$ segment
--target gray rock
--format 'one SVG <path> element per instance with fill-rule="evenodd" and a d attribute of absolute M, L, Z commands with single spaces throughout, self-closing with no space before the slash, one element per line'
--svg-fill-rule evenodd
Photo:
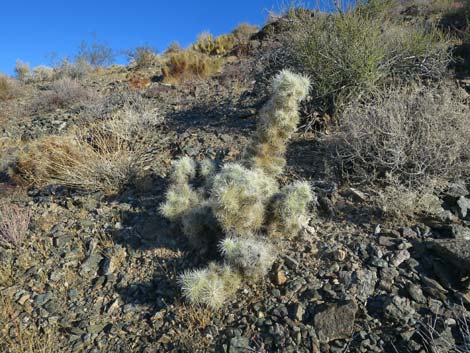
<path fill-rule="evenodd" d="M 356 313 L 358 309 L 357 304 L 353 301 L 348 301 L 337 304 L 329 304 L 321 311 L 316 313 L 314 317 L 314 327 L 318 335 L 320 342 L 327 342 L 338 339 L 349 338 L 353 331 Z"/>
<path fill-rule="evenodd" d="M 292 305 L 289 307 L 289 315 L 292 320 L 302 321 L 305 310 L 301 303 L 297 303 Z"/>
<path fill-rule="evenodd" d="M 402 250 L 395 252 L 395 253 L 390 262 L 390 264 L 394 267 L 398 267 L 402 263 L 410 258 L 410 253 L 406 250 Z"/>
<path fill-rule="evenodd" d="M 100 254 L 93 254 L 89 256 L 88 256 L 86 260 L 82 263 L 79 274 L 83 276 L 86 275 L 94 275 L 98 272 L 99 265 L 103 258 Z"/>
<path fill-rule="evenodd" d="M 409 323 L 413 323 L 414 318 L 416 313 L 409 300 L 409 299 L 398 296 L 393 297 L 388 299 L 384 306 L 384 314 L 386 318 L 392 321 L 405 325 Z"/>
<path fill-rule="evenodd" d="M 416 302 L 422 304 L 426 303 L 426 298 L 423 293 L 423 292 L 419 286 L 413 283 L 409 283 L 407 287 L 408 292 L 411 298 Z"/>
<path fill-rule="evenodd" d="M 464 218 L 467 216 L 467 212 L 469 208 L 470 210 L 470 199 L 467 198 L 461 195 L 457 201 L 457 202 L 459 217 Z"/>
<path fill-rule="evenodd" d="M 243 353 L 247 352 L 250 348 L 249 343 L 249 338 L 242 336 L 238 336 L 231 338 L 229 346 L 228 353 Z"/>
<path fill-rule="evenodd" d="M 374 292 L 377 281 L 377 275 L 376 271 L 364 269 L 355 272 L 353 276 L 353 281 L 355 282 L 356 292 L 356 297 L 362 302 L 366 302 L 369 296 L 371 296 Z"/>
<path fill-rule="evenodd" d="M 470 242 L 462 240 L 454 239 L 448 240 L 433 240 L 427 243 L 435 252 L 445 260 L 451 263 L 459 269 L 465 271 L 470 271 Z"/>

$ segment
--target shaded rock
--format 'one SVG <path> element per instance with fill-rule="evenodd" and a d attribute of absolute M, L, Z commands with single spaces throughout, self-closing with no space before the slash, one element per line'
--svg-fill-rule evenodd
<path fill-rule="evenodd" d="M 241 336 L 237 336 L 232 338 L 231 338 L 229 346 L 228 353 L 242 353 L 247 352 L 250 348 L 249 343 L 249 339 L 246 337 Z"/>
<path fill-rule="evenodd" d="M 364 269 L 363 270 L 359 270 L 355 272 L 353 276 L 353 280 L 355 284 L 356 293 L 356 297 L 361 301 L 366 302 L 369 296 L 371 296 L 374 292 L 377 281 L 377 275 L 376 271 Z"/>
<path fill-rule="evenodd" d="M 412 322 L 416 313 L 413 307 L 412 307 L 409 299 L 398 296 L 393 296 L 395 297 L 390 298 L 385 302 L 384 309 L 384 314 L 386 318 L 394 322 L 402 324 L 407 324 Z"/>
<path fill-rule="evenodd" d="M 433 240 L 427 243 L 437 254 L 445 260 L 451 263 L 459 269 L 463 271 L 470 271 L 470 242 L 462 240 L 454 239 L 449 240 Z"/>
<path fill-rule="evenodd" d="M 410 253 L 406 250 L 400 250 L 395 253 L 390 262 L 390 264 L 394 267 L 398 267 L 402 263 L 410 258 Z"/>
<path fill-rule="evenodd" d="M 329 304 L 321 311 L 316 313 L 313 320 L 315 329 L 321 342 L 327 342 L 338 339 L 347 338 L 352 334 L 354 326 L 355 316 L 358 309 L 357 304 L 353 301 L 347 301 L 345 302 L 336 304 Z"/>

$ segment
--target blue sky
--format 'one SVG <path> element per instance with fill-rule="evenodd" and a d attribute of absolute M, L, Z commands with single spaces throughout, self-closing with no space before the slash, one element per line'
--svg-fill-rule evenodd
<path fill-rule="evenodd" d="M 143 45 L 149 45 L 162 51 L 173 41 L 178 41 L 182 46 L 186 46 L 195 40 L 200 32 L 207 30 L 216 35 L 229 32 L 241 22 L 247 22 L 260 25 L 264 23 L 269 10 L 277 10 L 289 1 L 281 0 L 234 0 L 228 1 L 218 0 L 175 0 L 171 1 L 145 0 L 71 0 L 2 0 L 0 8 L 0 72 L 12 74 L 17 58 L 29 63 L 32 67 L 42 64 L 50 64 L 46 55 L 55 52 L 59 57 L 73 56 L 82 40 L 92 41 L 91 33 L 95 33 L 98 40 L 117 50 L 127 50 Z M 126 60 L 122 57 L 117 61 L 122 63 Z"/>

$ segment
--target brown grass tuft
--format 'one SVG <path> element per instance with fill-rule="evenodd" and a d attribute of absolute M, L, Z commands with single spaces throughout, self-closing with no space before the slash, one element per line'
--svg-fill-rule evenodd
<path fill-rule="evenodd" d="M 223 61 L 219 58 L 212 58 L 205 54 L 189 50 L 180 52 L 170 54 L 168 61 L 162 69 L 162 71 L 165 81 L 169 83 L 177 83 L 192 79 L 204 79 L 218 72 L 221 68 Z"/>

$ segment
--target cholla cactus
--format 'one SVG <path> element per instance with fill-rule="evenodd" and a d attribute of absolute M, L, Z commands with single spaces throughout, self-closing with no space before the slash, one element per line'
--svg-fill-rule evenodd
<path fill-rule="evenodd" d="M 239 270 L 243 273 L 244 276 L 255 279 L 263 277 L 266 275 L 274 262 L 276 257 L 276 252 L 273 246 L 267 240 L 260 237 L 254 237 L 252 234 L 247 236 L 239 237 L 229 236 L 220 242 L 219 247 L 220 251 L 230 266 Z"/>
<path fill-rule="evenodd" d="M 260 168 L 267 174 L 275 177 L 281 173 L 286 164 L 284 156 L 287 142 L 294 132 L 299 121 L 298 108 L 299 103 L 307 96 L 310 86 L 309 78 L 294 74 L 287 70 L 282 70 L 274 79 L 272 85 L 272 97 L 259 113 L 260 119 L 255 137 L 245 153 L 244 160 L 246 165 L 252 168 Z"/>
<path fill-rule="evenodd" d="M 266 275 L 276 258 L 276 250 L 269 238 L 254 234 L 283 235 L 287 237 L 295 235 L 306 221 L 308 204 L 314 198 L 308 184 L 298 182 L 285 187 L 279 192 L 279 186 L 275 177 L 281 173 L 285 163 L 284 155 L 287 141 L 295 130 L 299 120 L 297 111 L 299 102 L 308 94 L 309 82 L 307 78 L 283 70 L 274 78 L 272 86 L 273 96 L 260 113 L 260 121 L 255 137 L 245 153 L 241 163 L 228 163 L 218 171 L 213 162 L 206 160 L 197 163 L 185 156 L 175 163 L 171 178 L 172 183 L 166 196 L 166 200 L 160 209 L 164 216 L 181 224 L 182 231 L 194 246 L 205 251 L 217 244 L 225 262 L 223 266 L 212 263 L 208 268 L 184 273 L 180 279 L 184 296 L 193 304 L 204 304 L 214 308 L 220 307 L 227 298 L 234 293 L 242 278 L 247 279 L 258 279 Z"/>
<path fill-rule="evenodd" d="M 267 176 L 259 169 L 250 170 L 238 164 L 227 164 L 214 179 L 211 194 L 211 200 L 214 214 L 225 232 L 234 232 L 237 234 L 242 234 L 259 230 L 263 224 L 266 204 L 269 199 L 277 190 L 277 184 L 274 179 Z"/>
<path fill-rule="evenodd" d="M 280 192 L 274 197 L 270 207 L 270 212 L 269 223 L 267 226 L 267 231 L 270 236 L 276 236 L 291 237 L 297 234 L 300 230 L 308 221 L 307 209 L 309 204 L 313 201 L 313 195 L 310 186 L 307 182 L 296 182 L 282 188 Z"/>
<path fill-rule="evenodd" d="M 203 304 L 216 309 L 222 306 L 227 297 L 231 296 L 239 287 L 241 281 L 239 274 L 235 272 L 228 266 L 222 266 L 212 263 L 206 268 L 187 272 L 180 276 L 180 283 L 183 294 L 191 304 Z"/>
<path fill-rule="evenodd" d="M 160 212 L 167 218 L 173 221 L 180 219 L 187 211 L 199 205 L 201 201 L 200 195 L 190 186 L 189 181 L 196 176 L 196 165 L 194 161 L 188 157 L 184 157 L 173 163 L 173 170 L 170 177 L 172 184 L 166 194 L 166 201 L 160 206 Z"/>

